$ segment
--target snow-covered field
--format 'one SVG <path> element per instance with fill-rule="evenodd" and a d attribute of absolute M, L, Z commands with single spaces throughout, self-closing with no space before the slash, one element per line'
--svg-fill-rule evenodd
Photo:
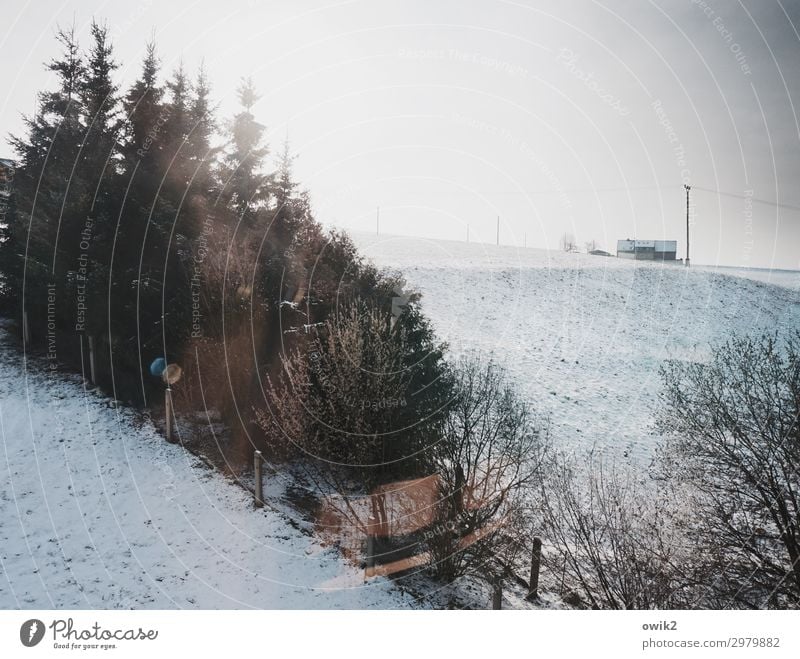
<path fill-rule="evenodd" d="M 423 292 L 423 308 L 455 354 L 475 349 L 492 354 L 505 365 L 526 396 L 535 406 L 551 414 L 553 439 L 561 447 L 581 449 L 595 446 L 638 461 L 647 461 L 654 445 L 652 421 L 660 388 L 659 365 L 667 358 L 699 360 L 706 359 L 710 343 L 722 341 L 734 331 L 742 334 L 800 327 L 800 272 L 724 269 L 628 261 L 621 259 L 541 250 L 391 236 L 352 234 L 363 253 L 379 265 L 403 271 L 412 287 Z"/>
<path fill-rule="evenodd" d="M 28 362 L 28 369 L 0 324 L 0 609 L 21 608 L 402 608 L 411 606 L 413 600 L 383 578 L 363 584 L 363 571 L 344 562 L 335 548 L 326 548 L 291 525 L 285 517 L 269 510 L 253 510 L 251 496 L 178 446 L 167 444 L 150 423 L 129 411 L 112 407 L 106 397 L 84 390 L 81 379 L 47 372 L 41 362 Z"/>
<path fill-rule="evenodd" d="M 421 605 L 389 581 L 379 579 L 363 584 L 363 571 L 345 562 L 335 548 L 325 546 L 290 523 L 286 515 L 267 509 L 253 510 L 249 494 L 177 445 L 167 444 L 145 417 L 113 405 L 103 395 L 85 390 L 81 378 L 50 372 L 40 360 L 26 363 L 0 323 L 0 608 L 245 608 L 395 608 Z M 358 244 L 377 264 L 399 269 L 424 295 L 423 307 L 454 355 L 478 348 L 503 362 L 527 398 L 551 417 L 554 440 L 561 446 L 581 449 L 596 446 L 637 461 L 647 461 L 655 441 L 651 425 L 660 385 L 658 368 L 665 358 L 705 359 L 709 345 L 731 334 L 800 328 L 800 274 L 719 270 L 482 245 L 382 236 L 355 235 Z"/>

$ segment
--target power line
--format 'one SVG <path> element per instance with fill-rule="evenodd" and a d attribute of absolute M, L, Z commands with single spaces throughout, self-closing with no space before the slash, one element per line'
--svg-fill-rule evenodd
<path fill-rule="evenodd" d="M 567 189 L 543 190 L 530 192 L 527 194 L 536 195 L 580 193 L 628 192 L 636 191 L 655 190 L 667 190 L 681 188 L 681 185 L 674 184 L 672 185 L 662 185 L 630 187 L 589 188 Z M 700 190 L 724 196 L 740 199 L 749 199 L 753 202 L 769 205 L 777 207 L 800 211 L 800 206 L 782 203 L 757 197 L 742 195 L 694 185 L 693 189 Z"/>
<path fill-rule="evenodd" d="M 800 211 L 800 206 L 785 204 L 774 201 L 749 196 L 712 189 L 699 186 L 693 186 L 694 189 L 701 190 L 715 194 L 740 199 L 748 199 L 754 202 L 760 203 L 768 205 Z"/>

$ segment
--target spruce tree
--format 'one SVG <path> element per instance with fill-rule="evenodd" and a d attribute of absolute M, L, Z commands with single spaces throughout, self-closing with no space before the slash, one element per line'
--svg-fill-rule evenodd
<path fill-rule="evenodd" d="M 263 205 L 268 199 L 271 180 L 263 172 L 263 162 L 269 150 L 263 143 L 265 126 L 256 121 L 252 111 L 259 98 L 251 79 L 246 77 L 241 83 L 237 92 L 241 108 L 232 121 L 228 133 L 228 146 L 221 169 L 221 176 L 223 188 L 222 197 L 239 218 L 243 219 L 246 227 L 255 226 L 255 210 Z"/>
<path fill-rule="evenodd" d="M 73 28 L 57 30 L 56 38 L 62 47 L 62 55 L 45 66 L 56 75 L 58 84 L 55 90 L 39 94 L 35 116 L 24 118 L 26 135 L 10 137 L 10 141 L 18 156 L 14 182 L 14 206 L 4 228 L 0 255 L 7 284 L 6 293 L 18 314 L 27 310 L 34 343 L 43 336 L 42 328 L 47 326 L 47 289 L 61 286 L 56 272 L 60 246 L 57 239 L 64 215 L 68 213 L 67 193 L 74 176 L 83 137 L 81 100 L 79 93 L 85 77 L 85 67 Z M 59 308 L 64 307 L 62 293 Z"/>

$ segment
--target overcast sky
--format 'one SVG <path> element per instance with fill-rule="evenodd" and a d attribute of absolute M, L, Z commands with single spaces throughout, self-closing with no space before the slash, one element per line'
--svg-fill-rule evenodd
<path fill-rule="evenodd" d="M 21 131 L 20 113 L 33 111 L 36 91 L 54 84 L 41 64 L 57 54 L 54 28 L 74 22 L 85 41 L 91 17 L 108 22 L 125 83 L 137 76 L 146 40 L 154 30 L 166 73 L 181 60 L 192 70 L 205 60 L 222 120 L 235 110 L 235 88 L 241 76 L 251 75 L 264 95 L 254 112 L 268 127 L 270 144 L 277 150 L 288 132 L 295 153 L 297 178 L 310 190 L 319 220 L 348 228 L 375 231 L 376 206 L 381 206 L 381 232 L 437 238 L 466 239 L 494 241 L 496 217 L 501 216 L 501 243 L 556 248 L 565 230 L 582 242 L 594 239 L 612 252 L 618 238 L 678 239 L 678 257 L 685 252 L 685 182 L 692 183 L 692 260 L 699 263 L 800 269 L 800 209 L 800 152 L 800 4 L 797 0 L 703 1 L 679 0 L 551 1 L 388 0 L 249 2 L 100 2 L 33 0 L 4 4 L 0 38 L 5 63 L 0 74 L 0 128 L 4 133 Z M 13 155 L 5 144 L 0 156 Z"/>

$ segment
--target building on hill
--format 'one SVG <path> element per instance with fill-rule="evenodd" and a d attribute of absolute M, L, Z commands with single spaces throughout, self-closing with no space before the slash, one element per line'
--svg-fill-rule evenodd
<path fill-rule="evenodd" d="M 626 239 L 617 241 L 617 257 L 639 260 L 659 260 L 672 261 L 676 260 L 677 246 L 677 240 L 634 240 Z"/>

